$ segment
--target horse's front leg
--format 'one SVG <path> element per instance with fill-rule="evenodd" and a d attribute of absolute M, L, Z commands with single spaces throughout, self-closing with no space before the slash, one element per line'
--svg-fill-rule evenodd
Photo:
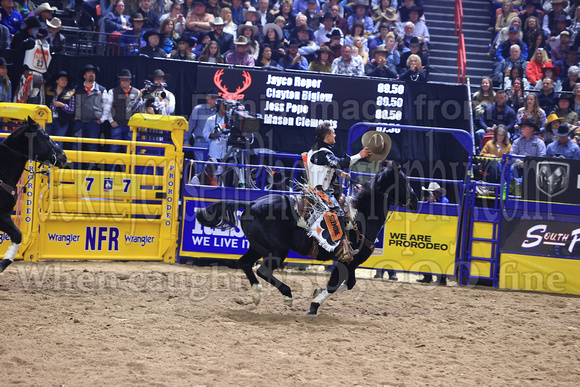
<path fill-rule="evenodd" d="M 2 214 L 0 217 L 0 230 L 4 231 L 8 234 L 10 238 L 12 243 L 8 248 L 3 259 L 0 262 L 0 274 L 13 262 L 16 255 L 20 247 L 22 239 L 22 234 L 13 222 L 10 214 Z"/>
<path fill-rule="evenodd" d="M 250 282 L 252 290 L 252 298 L 255 305 L 259 304 L 261 300 L 262 291 L 262 287 L 259 282 L 253 270 L 253 265 L 263 256 L 250 246 L 248 250 L 238 261 L 239 267 L 243 270 L 247 277 Z"/>
<path fill-rule="evenodd" d="M 319 288 L 315 290 L 308 315 L 316 316 L 319 306 L 334 293 L 339 293 L 348 289 L 346 282 L 348 282 L 351 272 L 354 277 L 354 269 L 351 269 L 349 264 L 337 261 L 333 269 L 326 288 Z"/>
<path fill-rule="evenodd" d="M 275 277 L 274 277 L 273 273 L 282 263 L 286 257 L 288 253 L 288 251 L 284 252 L 280 252 L 271 254 L 269 256 L 265 257 L 263 263 L 259 268 L 257 272 L 258 276 L 262 278 L 267 281 L 274 286 L 285 296 L 284 300 L 285 306 L 292 306 L 293 299 L 290 287 Z"/>

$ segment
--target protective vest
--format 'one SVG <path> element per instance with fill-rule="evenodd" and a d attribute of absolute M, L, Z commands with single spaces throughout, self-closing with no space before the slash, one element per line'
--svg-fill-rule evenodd
<path fill-rule="evenodd" d="M 311 188 L 315 188 L 320 185 L 323 191 L 327 191 L 330 187 L 335 173 L 335 169 L 327 165 L 319 165 L 312 163 L 312 156 L 318 152 L 325 151 L 333 153 L 330 149 L 323 147 L 315 151 L 311 149 L 308 153 L 308 162 L 309 180 L 309 184 Z"/>
<path fill-rule="evenodd" d="M 129 104 L 139 96 L 139 90 L 133 87 L 132 86 L 127 96 L 120 86 L 113 88 L 111 95 L 112 101 L 111 118 L 121 126 L 128 126 L 128 122 L 130 117 L 132 112 L 128 111 Z"/>
<path fill-rule="evenodd" d="M 51 56 L 49 43 L 45 40 L 35 39 L 35 46 L 25 52 L 24 60 L 23 64 L 27 66 L 32 71 L 43 74 L 46 72 L 52 58 Z"/>

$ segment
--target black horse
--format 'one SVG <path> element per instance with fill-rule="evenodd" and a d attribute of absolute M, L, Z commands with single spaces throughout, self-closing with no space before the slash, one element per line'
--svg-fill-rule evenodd
<path fill-rule="evenodd" d="M 244 210 L 240 218 L 241 228 L 249 242 L 249 249 L 239 260 L 240 267 L 246 274 L 252 286 L 253 298 L 256 305 L 260 302 L 262 288 L 252 269 L 254 263 L 263 257 L 263 262 L 257 271 L 259 276 L 277 288 L 285 297 L 285 303 L 290 306 L 292 302 L 291 288 L 273 276 L 273 271 L 280 267 L 290 249 L 304 256 L 308 255 L 312 247 L 313 239 L 308 237 L 305 230 L 297 226 L 297 217 L 291 200 L 288 196 L 276 195 L 267 195 L 253 202 L 232 201 L 219 201 L 197 212 L 196 219 L 204 226 L 217 228 L 222 227 L 229 228 L 236 224 L 238 208 Z M 391 205 L 402 206 L 414 212 L 418 206 L 418 199 L 410 185 L 407 177 L 396 163 L 392 162 L 370 181 L 366 183 L 353 200 L 359 234 L 352 230 L 348 232 L 348 238 L 359 251 L 348 265 L 338 260 L 333 269 L 326 289 L 317 289 L 309 313 L 315 315 L 321 303 L 333 293 L 353 288 L 356 282 L 355 269 L 371 255 L 374 249 L 374 242 L 385 222 Z M 317 260 L 337 260 L 335 255 L 320 248 Z"/>
<path fill-rule="evenodd" d="M 0 261 L 0 273 L 12 263 L 20 246 L 22 235 L 20 231 L 15 225 L 12 220 L 11 214 L 16 203 L 18 195 L 16 187 L 28 160 L 32 160 L 45 164 L 61 167 L 65 165 L 67 161 L 66 155 L 58 144 L 54 142 L 42 128 L 42 127 L 29 117 L 26 125 L 19 128 L 8 136 L 0 145 L 0 231 L 6 232 L 12 241 L 5 254 L 4 259 Z"/>

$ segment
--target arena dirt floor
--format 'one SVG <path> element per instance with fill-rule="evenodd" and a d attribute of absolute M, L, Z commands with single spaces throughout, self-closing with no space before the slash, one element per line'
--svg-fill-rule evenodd
<path fill-rule="evenodd" d="M 306 316 L 312 290 L 325 283 L 328 275 L 317 270 L 309 273 L 283 272 L 277 274 L 293 288 L 295 301 L 291 308 L 283 306 L 283 297 L 272 288 L 266 285 L 262 303 L 257 307 L 252 303 L 248 284 L 241 271 L 224 268 L 205 268 L 157 263 L 71 262 L 17 263 L 0 276 L 0 318 L 3 334 L 0 343 L 1 372 L 0 386 L 229 386 L 318 385 L 322 386 L 379 385 L 397 386 L 434 385 L 527 385 L 576 386 L 580 384 L 580 298 L 547 294 L 501 291 L 481 287 L 469 288 L 432 286 L 384 280 L 359 279 L 355 290 L 332 296 L 321 308 L 317 317 Z"/>

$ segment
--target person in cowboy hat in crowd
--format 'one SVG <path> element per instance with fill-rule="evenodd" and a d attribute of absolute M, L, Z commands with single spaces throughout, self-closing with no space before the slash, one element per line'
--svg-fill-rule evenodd
<path fill-rule="evenodd" d="M 251 55 L 254 59 L 255 62 L 258 58 L 259 52 L 259 44 L 256 36 L 258 31 L 258 26 L 253 25 L 250 21 L 246 21 L 246 22 L 238 27 L 238 37 L 243 36 L 247 38 L 248 44 L 246 52 Z"/>
<path fill-rule="evenodd" d="M 120 39 L 121 44 L 127 48 L 127 52 L 138 52 L 146 44 L 143 38 L 143 36 L 146 32 L 143 28 L 146 20 L 141 13 L 136 13 L 129 19 L 131 24 L 134 27 L 130 30 L 126 30 L 122 32 L 121 41 Z"/>
<path fill-rule="evenodd" d="M 573 101 L 571 100 L 569 95 L 561 95 L 555 99 L 556 107 L 550 114 L 554 114 L 563 119 L 563 123 L 574 125 L 578 124 L 579 117 L 577 113 L 572 109 L 572 105 Z"/>
<path fill-rule="evenodd" d="M 330 73 L 332 69 L 332 60 L 330 60 L 330 55 L 331 57 L 332 52 L 328 46 L 321 46 L 316 52 L 316 59 L 309 64 L 309 70 L 315 72 Z"/>
<path fill-rule="evenodd" d="M 247 53 L 248 41 L 245 36 L 240 36 L 235 40 L 236 50 L 226 55 L 225 60 L 226 64 L 241 65 L 254 67 L 255 63 L 254 58 Z"/>
<path fill-rule="evenodd" d="M 564 17 L 568 16 L 564 10 L 568 5 L 568 0 L 552 0 L 551 3 L 552 7 L 552 11 L 548 12 L 544 17 L 543 22 L 543 29 L 547 37 L 548 36 L 557 36 L 557 21 L 559 17 Z"/>
<path fill-rule="evenodd" d="M 332 16 L 329 11 L 320 19 L 321 23 L 319 29 L 314 32 L 314 42 L 319 46 L 323 45 L 322 44 L 331 41 L 329 36 L 334 30 L 338 30 L 340 32 L 339 28 L 334 27 L 334 21 Z"/>
<path fill-rule="evenodd" d="M 349 29 L 352 29 L 354 22 L 359 21 L 363 22 L 364 26 L 364 31 L 368 34 L 372 34 L 374 29 L 374 25 L 373 20 L 369 15 L 370 7 L 367 0 L 356 0 L 352 8 L 354 12 L 347 20 Z"/>
<path fill-rule="evenodd" d="M 262 46 L 266 44 L 271 48 L 272 52 L 272 59 L 277 62 L 280 58 L 286 54 L 284 42 L 284 33 L 282 29 L 277 24 L 273 23 L 268 23 L 263 26 L 262 31 L 260 45 Z"/>
<path fill-rule="evenodd" d="M 132 15 L 134 18 L 137 14 L 141 14 L 144 20 L 144 24 L 143 29 L 146 31 L 157 31 L 160 26 L 159 16 L 155 11 L 153 5 L 153 0 L 139 0 L 139 7 Z"/>
<path fill-rule="evenodd" d="M 553 130 L 553 134 L 559 139 L 551 143 L 547 146 L 546 151 L 546 157 L 569 159 L 580 160 L 580 148 L 577 144 L 573 143 L 570 139 L 570 135 L 572 132 L 572 127 L 566 124 L 562 124 L 555 130 Z"/>
<path fill-rule="evenodd" d="M 298 40 L 298 32 L 300 28 L 304 25 L 308 27 L 309 33 L 309 40 L 314 40 L 314 30 L 310 29 L 307 25 L 307 19 L 305 15 L 303 14 L 298 14 L 295 20 L 295 26 L 290 32 L 290 39 L 294 38 Z"/>
<path fill-rule="evenodd" d="M 537 10 L 541 10 L 541 0 L 526 0 L 523 5 L 523 10 L 520 12 L 519 17 L 521 20 L 521 26 L 527 26 L 526 22 L 529 17 L 532 16 L 536 17 L 539 20 L 543 20 L 543 15 Z"/>
<path fill-rule="evenodd" d="M 356 155 L 339 158 L 334 154 L 333 149 L 336 142 L 336 136 L 335 129 L 327 122 L 323 122 L 315 128 L 316 135 L 314 144 L 307 155 L 308 184 L 310 188 L 317 191 L 326 197 L 326 202 L 331 211 L 336 213 L 339 218 L 340 227 L 342 232 L 336 235 L 344 235 L 344 212 L 339 204 L 338 199 L 342 192 L 338 183 L 338 176 L 349 178 L 348 173 L 341 171 L 350 167 L 363 158 L 371 161 L 383 161 L 390 150 L 391 141 L 387 134 L 376 132 L 368 132 L 364 134 L 362 139 L 363 149 Z M 341 242 L 331 243 L 320 233 L 311 229 L 312 234 L 322 247 L 328 251 L 332 251 L 333 245 L 338 256 L 341 260 L 350 261 L 357 252 L 352 250 L 346 238 L 341 238 Z M 312 219 L 309 223 L 310 227 L 316 226 L 318 219 Z M 375 154 L 370 150 L 369 145 L 378 151 L 379 147 L 381 153 Z"/>
<path fill-rule="evenodd" d="M 36 15 L 43 28 L 47 29 L 47 21 L 51 20 L 53 17 L 53 11 L 55 11 L 59 9 L 56 7 L 51 7 L 49 3 L 45 2 L 40 5 L 36 8 L 34 10 L 34 15 Z"/>
<path fill-rule="evenodd" d="M 203 0 L 194 0 L 193 4 L 194 8 L 192 11 L 190 11 L 186 18 L 185 25 L 186 28 L 184 32 L 184 36 L 193 36 L 200 40 L 200 35 L 207 32 L 211 30 L 212 28 L 210 23 L 214 22 L 216 20 L 212 14 L 206 13 L 207 7 L 207 3 Z"/>
<path fill-rule="evenodd" d="M 282 170 L 274 170 L 267 174 L 267 185 L 265 188 L 266 190 L 287 191 L 292 191 L 292 187 L 288 183 L 288 179 Z"/>
<path fill-rule="evenodd" d="M 87 63 L 81 70 L 81 75 L 84 81 L 75 88 L 75 113 L 74 132 L 76 137 L 93 138 L 99 138 L 101 134 L 101 123 L 108 118 L 109 113 L 106 109 L 107 107 L 105 103 L 106 95 L 106 89 L 95 81 L 99 72 L 99 68 Z M 86 150 L 91 151 L 97 151 L 98 147 L 97 144 L 86 144 Z"/>
<path fill-rule="evenodd" d="M 293 3 L 293 12 L 294 16 L 297 16 L 304 11 L 307 10 L 308 2 L 308 0 L 295 0 Z M 320 13 L 320 4 L 317 0 L 317 5 L 316 12 Z"/>
<path fill-rule="evenodd" d="M 21 29 L 13 37 L 11 45 L 11 49 L 20 51 L 24 51 L 29 50 L 34 48 L 36 39 L 45 39 L 48 33 L 47 29 L 42 25 L 36 16 L 31 16 L 21 25 Z"/>
<path fill-rule="evenodd" d="M 430 35 L 427 27 L 425 23 L 420 19 L 423 15 L 423 8 L 415 5 L 410 10 L 409 17 L 409 21 L 413 22 L 415 26 L 414 35 L 418 37 L 421 40 L 428 46 L 430 39 Z"/>
<path fill-rule="evenodd" d="M 175 97 L 173 93 L 166 89 L 167 81 L 170 77 L 170 74 L 166 74 L 162 69 L 157 69 L 147 78 L 152 82 L 152 86 L 144 87 L 140 92 L 139 97 L 130 103 L 129 111 L 133 113 L 141 112 L 143 113 L 165 115 L 171 115 L 175 110 Z"/>
<path fill-rule="evenodd" d="M 23 18 L 19 11 L 14 10 L 14 0 L 0 0 L 0 14 L 1 18 L 0 22 L 7 27 L 12 35 L 16 34 L 20 29 L 23 22 Z"/>
<path fill-rule="evenodd" d="M 340 16 L 339 11 L 340 13 L 340 8 L 338 4 L 335 4 L 330 6 L 329 11 L 331 14 L 333 18 L 334 22 L 334 27 L 335 27 L 341 30 L 343 36 L 347 35 L 349 32 L 348 22 L 346 18 Z"/>
<path fill-rule="evenodd" d="M 50 48 L 51 54 L 63 54 L 65 51 L 66 40 L 65 36 L 61 34 L 62 26 L 61 20 L 56 17 L 46 22 L 48 30 L 47 38 Z"/>
<path fill-rule="evenodd" d="M 307 71 L 309 68 L 308 62 L 303 56 L 298 53 L 300 44 L 297 39 L 291 39 L 288 46 L 287 54 L 281 58 L 279 62 L 279 66 L 285 69 L 294 69 Z"/>
<path fill-rule="evenodd" d="M 376 33 L 380 33 L 380 28 L 381 24 L 386 24 L 390 31 L 395 31 L 397 34 L 400 29 L 400 26 L 398 22 L 398 15 L 396 9 L 392 8 L 390 0 L 381 0 L 377 6 L 373 10 L 372 17 L 374 24 L 374 30 Z"/>
<path fill-rule="evenodd" d="M 249 22 L 253 25 L 261 29 L 262 26 L 260 20 L 260 13 L 255 7 L 251 6 L 249 7 L 243 11 L 243 15 L 246 22 L 242 24 L 246 24 Z M 239 37 L 239 32 L 238 35 Z"/>
<path fill-rule="evenodd" d="M 122 69 L 118 75 L 119 85 L 109 90 L 107 95 L 106 102 L 109 106 L 106 110 L 110 113 L 106 119 L 111 124 L 110 138 L 116 140 L 131 140 L 132 138 L 128 123 L 131 116 L 129 108 L 132 102 L 139 97 L 140 91 L 131 85 L 133 78 L 130 69 Z M 111 145 L 110 150 L 111 153 L 117 153 L 122 151 L 121 145 Z"/>
<path fill-rule="evenodd" d="M 7 66 L 13 65 L 11 63 L 7 63 L 4 57 L 0 57 L 0 102 L 12 102 L 12 84 L 8 76 L 7 70 L 8 72 Z"/>
<path fill-rule="evenodd" d="M 145 46 L 139 50 L 139 56 L 145 56 L 151 58 L 167 58 L 167 54 L 161 47 L 161 41 L 162 37 L 160 33 L 156 31 L 148 31 L 143 35 L 143 39 L 147 42 Z"/>
<path fill-rule="evenodd" d="M 223 57 L 235 49 L 234 39 L 233 35 L 224 31 L 224 27 L 226 24 L 221 17 L 216 17 L 214 21 L 210 23 L 213 30 L 208 34 L 211 40 L 217 42 Z"/>
<path fill-rule="evenodd" d="M 309 39 L 310 33 L 310 28 L 306 25 L 302 25 L 297 28 L 297 34 L 298 38 L 297 39 L 299 43 L 299 48 L 298 53 L 302 56 L 309 62 L 314 59 L 314 55 L 316 51 L 319 47 L 314 41 Z"/>
<path fill-rule="evenodd" d="M 397 78 L 397 74 L 395 66 L 391 63 L 387 62 L 387 59 L 390 54 L 387 50 L 385 45 L 380 45 L 375 49 L 373 55 L 375 59 L 371 62 L 367 63 L 365 67 L 365 74 L 369 76 L 385 78 Z"/>
<path fill-rule="evenodd" d="M 543 140 L 534 134 L 539 133 L 539 127 L 532 119 L 525 119 L 521 125 L 521 132 L 522 136 L 515 140 L 509 154 L 522 156 L 545 157 L 546 153 L 546 146 Z"/>
<path fill-rule="evenodd" d="M 560 117 L 559 118 L 557 114 L 553 113 L 547 117 L 547 122 L 541 130 L 541 136 L 547 144 L 552 142 L 553 132 L 557 130 L 560 125 L 564 122 L 564 118 Z"/>
<path fill-rule="evenodd" d="M 69 83 L 69 74 L 65 71 L 59 71 L 56 76 L 55 84 L 46 88 L 46 102 L 52 113 L 52 123 L 46 123 L 46 131 L 49 135 L 62 136 L 69 136 L 72 134 L 71 125 L 75 117 L 75 90 Z"/>
<path fill-rule="evenodd" d="M 195 60 L 195 56 L 190 49 L 196 44 L 195 38 L 189 38 L 182 36 L 177 40 L 177 46 L 175 50 L 171 54 L 171 59 L 175 59 L 189 61 Z"/>
<path fill-rule="evenodd" d="M 327 36 L 330 40 L 322 45 L 327 46 L 331 52 L 329 60 L 333 61 L 335 59 L 340 57 L 341 55 L 342 43 L 341 45 L 342 38 L 342 34 L 340 30 L 334 29 L 331 34 L 327 34 Z"/>

